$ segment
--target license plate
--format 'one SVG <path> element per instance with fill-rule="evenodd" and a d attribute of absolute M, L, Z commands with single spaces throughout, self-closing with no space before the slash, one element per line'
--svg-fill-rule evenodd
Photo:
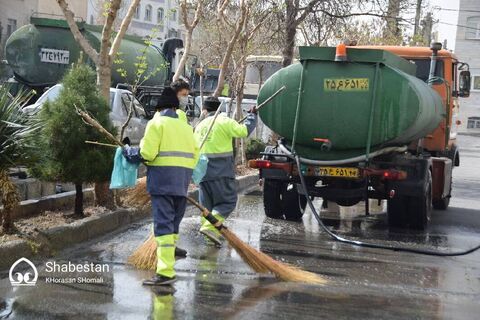
<path fill-rule="evenodd" d="M 341 167 L 316 167 L 315 170 L 316 175 L 320 176 L 329 177 L 351 178 L 358 178 L 359 176 L 359 169 L 357 168 Z"/>
<path fill-rule="evenodd" d="M 369 78 L 329 78 L 324 80 L 324 90 L 327 91 L 343 92 L 344 91 L 369 91 Z"/>

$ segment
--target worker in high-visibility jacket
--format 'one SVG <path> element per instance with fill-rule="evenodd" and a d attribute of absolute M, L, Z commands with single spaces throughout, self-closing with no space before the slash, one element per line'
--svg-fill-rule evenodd
<path fill-rule="evenodd" d="M 147 190 L 151 196 L 154 225 L 154 233 L 157 244 L 157 262 L 156 274 L 152 279 L 143 281 L 143 285 L 160 285 L 172 283 L 175 279 L 174 265 L 175 261 L 175 250 L 178 240 L 179 226 L 185 212 L 187 191 L 193 171 L 198 158 L 198 151 L 194 140 L 192 127 L 178 117 L 176 112 L 179 102 L 174 90 L 168 87 L 163 91 L 159 101 L 159 107 L 152 120 L 148 122 L 144 136 L 140 143 L 140 154 L 147 166 Z"/>
<path fill-rule="evenodd" d="M 202 205 L 209 209 L 216 218 L 223 222 L 235 208 L 238 196 L 237 194 L 235 176 L 235 162 L 232 143 L 234 138 L 244 138 L 251 134 L 256 126 L 257 119 L 255 107 L 249 114 L 245 122 L 241 124 L 223 114 L 218 115 L 200 153 L 206 155 L 208 159 L 208 165 L 206 173 L 199 185 L 199 199 Z M 199 123 L 196 127 L 194 136 L 198 146 L 200 145 L 207 135 L 216 111 L 220 105 L 220 101 L 215 97 L 207 97 L 204 101 L 204 111 L 208 113 L 206 118 Z M 202 217 L 200 232 L 217 246 L 221 246 L 221 235 L 219 231 L 205 219 Z"/>

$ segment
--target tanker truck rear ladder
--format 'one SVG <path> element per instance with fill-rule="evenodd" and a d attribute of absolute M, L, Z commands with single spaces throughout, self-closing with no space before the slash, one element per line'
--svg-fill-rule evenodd
<path fill-rule="evenodd" d="M 453 86 L 453 96 L 468 96 L 469 73 L 462 71 L 460 78 L 464 83 L 457 92 L 456 79 L 456 61 L 449 52 L 441 50 L 441 60 L 449 59 L 452 67 L 446 77 L 436 75 L 438 54 L 440 49 L 436 43 L 431 49 L 431 56 L 424 56 L 427 48 L 422 48 L 422 59 L 431 58 L 431 62 L 428 83 L 444 97 L 445 115 L 441 124 L 433 133 L 406 146 L 395 146 L 384 148 L 382 153 L 371 152 L 374 116 L 379 102 L 375 100 L 380 62 L 374 63 L 374 72 L 371 104 L 368 120 L 368 131 L 364 158 L 341 163 L 318 166 L 319 161 L 304 159 L 300 168 L 296 167 L 294 160 L 303 94 L 304 71 L 307 69 L 308 59 L 303 59 L 291 146 L 291 150 L 286 149 L 284 141 L 280 140 L 278 146 L 266 148 L 262 159 L 251 161 L 249 166 L 260 169 L 260 174 L 264 181 L 264 202 L 266 215 L 273 218 L 283 218 L 296 221 L 301 218 L 306 204 L 306 197 L 321 197 L 325 200 L 333 201 L 342 206 L 351 206 L 364 199 L 368 215 L 368 199 L 388 200 L 388 225 L 394 227 L 405 227 L 424 229 L 427 225 L 432 209 L 432 205 L 439 209 L 446 209 L 450 198 L 452 165 L 460 163 L 454 140 L 450 138 L 450 127 L 452 120 L 452 102 L 449 92 Z M 319 148 L 331 148 L 331 142 L 326 137 L 318 137 L 313 140 L 319 143 Z M 299 174 L 305 175 L 308 190 L 304 190 L 299 183 Z M 400 47 L 386 47 L 381 49 L 390 51 L 394 52 Z"/>

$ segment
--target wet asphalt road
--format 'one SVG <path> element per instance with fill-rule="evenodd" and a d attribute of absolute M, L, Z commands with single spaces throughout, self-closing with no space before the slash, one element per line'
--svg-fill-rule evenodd
<path fill-rule="evenodd" d="M 4 273 L 0 281 L 0 319 L 260 319 L 480 319 L 480 252 L 460 257 L 443 258 L 355 247 L 332 241 L 318 226 L 311 213 L 307 211 L 302 223 L 264 219 L 260 190 L 256 187 L 240 198 L 238 209 L 229 219 L 229 227 L 245 241 L 278 259 L 320 274 L 330 281 L 326 286 L 316 286 L 278 282 L 272 276 L 254 274 L 235 252 L 226 246 L 219 250 L 208 246 L 197 232 L 199 225 L 196 211 L 190 208 L 181 226 L 181 246 L 189 251 L 188 257 L 177 262 L 178 281 L 174 285 L 174 292 L 165 291 L 159 292 L 141 286 L 141 279 L 151 276 L 151 272 L 139 271 L 124 265 L 126 258 L 142 242 L 149 231 L 149 221 L 144 221 L 119 232 L 59 254 L 54 261 L 110 263 L 110 272 L 89 275 L 104 279 L 102 284 L 58 284 L 46 283 L 45 261 L 35 261 L 40 274 L 36 287 L 12 288 Z M 461 167 L 454 170 L 454 194 L 449 211 L 434 213 L 431 225 L 427 232 L 387 231 L 384 212 L 364 217 L 361 207 L 347 210 L 342 209 L 340 215 L 325 213 L 325 221 L 332 229 L 345 236 L 387 244 L 407 245 L 422 248 L 445 250 L 460 250 L 476 245 L 480 240 L 480 137 L 461 136 Z M 60 274 L 65 277 L 78 275 Z"/>

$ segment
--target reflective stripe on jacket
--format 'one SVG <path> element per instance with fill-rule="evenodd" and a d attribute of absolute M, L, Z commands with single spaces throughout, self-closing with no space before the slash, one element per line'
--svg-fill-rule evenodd
<path fill-rule="evenodd" d="M 148 166 L 169 166 L 182 167 L 192 169 L 195 167 L 198 156 L 192 128 L 183 120 L 178 117 L 178 115 L 171 110 L 166 110 L 162 112 L 157 112 L 147 125 L 144 136 L 140 143 L 140 151 L 142 158 L 146 160 Z"/>
<path fill-rule="evenodd" d="M 200 153 L 207 155 L 208 159 L 213 158 L 233 156 L 233 151 L 232 138 L 243 138 L 248 136 L 247 126 L 243 124 L 240 124 L 236 121 L 221 114 L 217 118 L 209 135 Z M 199 147 L 207 133 L 214 118 L 214 116 L 209 116 L 198 124 L 195 130 L 195 139 Z"/>

